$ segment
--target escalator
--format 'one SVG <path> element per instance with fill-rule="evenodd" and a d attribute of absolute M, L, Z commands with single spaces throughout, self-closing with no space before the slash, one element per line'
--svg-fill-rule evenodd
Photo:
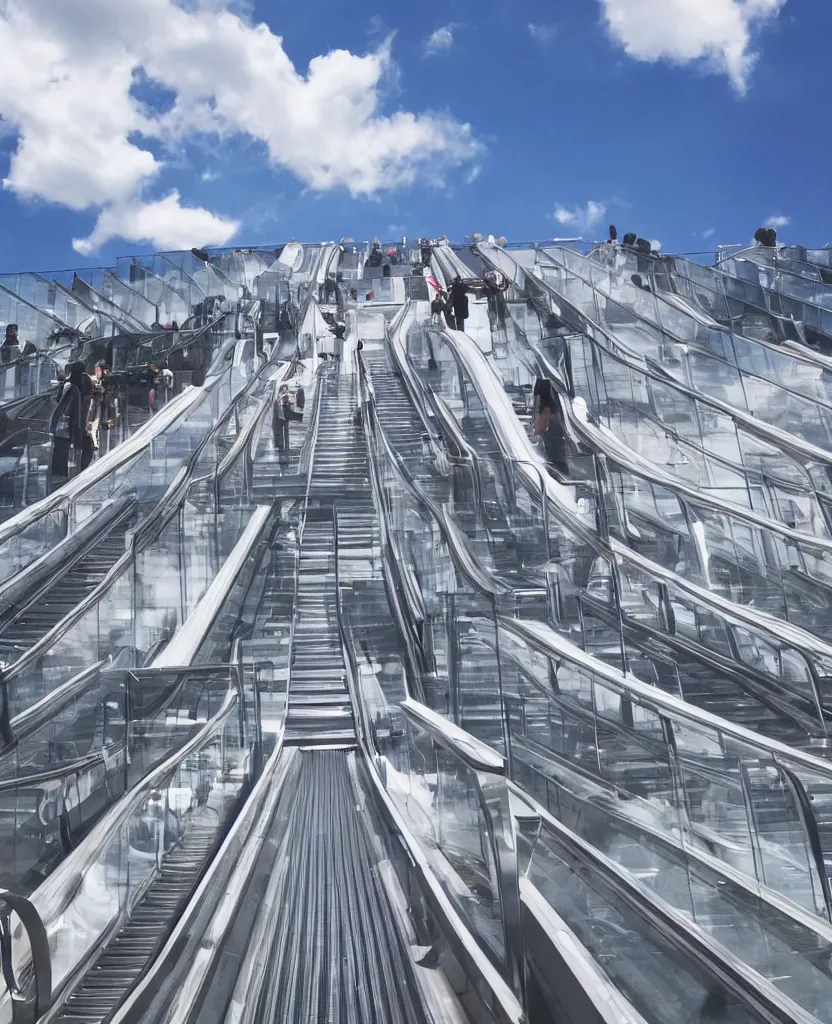
<path fill-rule="evenodd" d="M 354 751 L 307 749 L 298 752 L 285 782 L 260 857 L 251 874 L 236 924 L 211 982 L 201 994 L 195 1018 L 202 1024 L 241 1022 L 329 1021 L 333 1024 L 428 1024 L 429 1020 L 415 975 L 416 967 L 389 890 L 390 881 L 384 868 L 384 832 L 362 779 L 361 759 Z"/>
<path fill-rule="evenodd" d="M 175 919 L 191 895 L 217 841 L 215 823 L 195 823 L 178 842 L 171 854 L 165 858 L 159 872 L 130 913 L 129 920 L 102 952 L 81 983 L 71 994 L 58 1014 L 49 1018 L 57 1024 L 100 1024 L 113 1010 L 146 968 L 164 937 L 163 923 Z"/>
<path fill-rule="evenodd" d="M 253 466 L 215 478 L 217 516 L 254 515 L 227 563 L 177 631 L 165 669 L 131 669 L 123 708 L 133 707 L 149 757 L 123 770 L 123 793 L 34 896 L 53 947 L 56 1005 L 42 1020 L 81 1024 L 264 1024 L 304 1020 L 343 1024 L 706 1024 L 816 1024 L 832 1004 L 832 926 L 716 856 L 719 839 L 686 820 L 668 777 L 678 770 L 695 802 L 727 780 L 727 802 L 755 807 L 761 839 L 776 841 L 781 811 L 768 798 L 783 789 L 789 766 L 765 758 L 744 731 L 719 733 L 701 749 L 684 747 L 705 719 L 678 698 L 759 725 L 763 680 L 749 674 L 746 700 L 716 664 L 633 613 L 626 627 L 602 593 L 610 581 L 584 551 L 547 522 L 546 481 L 541 470 L 540 500 L 496 441 L 481 398 L 459 370 L 461 423 L 442 396 L 424 408 L 412 378 L 360 311 L 355 321 L 365 349 L 355 370 L 331 363 L 319 367 L 312 422 L 291 426 L 289 451 L 275 451 L 260 407 L 240 435 L 256 454 Z M 118 558 L 136 510 L 126 510 L 99 546 L 83 547 L 63 577 L 8 610 L 0 637 L 13 651 L 49 632 L 55 592 L 76 603 L 99 586 L 101 567 Z M 592 584 L 574 608 L 589 654 L 545 624 L 559 607 L 551 570 L 569 559 Z M 93 751 L 110 735 L 81 703 L 48 737 L 64 757 L 81 725 Z M 22 758 L 36 764 L 46 705 L 34 712 Z M 644 683 L 626 673 L 654 670 L 659 713 L 651 713 Z M 112 725 L 116 669 L 96 684 Z M 580 534 L 590 536 L 593 492 L 589 484 L 571 491 L 588 497 Z M 190 510 L 210 508 L 208 485 L 193 495 Z M 674 824 L 663 833 L 657 808 L 664 797 Z M 70 681 L 60 699 L 63 715 L 81 684 Z M 428 336 L 414 323 L 411 341 L 420 352 Z M 683 742 L 671 770 L 673 730 Z M 215 707 L 217 681 L 226 701 Z"/>
<path fill-rule="evenodd" d="M 127 534 L 136 524 L 137 514 L 134 502 L 129 502 L 116 518 L 109 517 L 94 533 L 85 549 L 70 562 L 65 561 L 48 583 L 26 598 L 16 612 L 4 618 L 0 626 L 0 657 L 7 662 L 13 661 L 32 646 L 100 585 L 126 549 Z"/>

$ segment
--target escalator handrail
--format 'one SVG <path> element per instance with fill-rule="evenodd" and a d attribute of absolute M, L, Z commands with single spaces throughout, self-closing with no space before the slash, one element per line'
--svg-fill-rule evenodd
<path fill-rule="evenodd" d="M 513 283 L 523 291 L 526 280 L 531 280 L 560 308 L 569 307 L 572 317 L 582 326 L 575 328 L 592 343 L 601 346 L 604 352 L 630 368 L 655 380 L 663 386 L 730 418 L 751 434 L 781 450 L 801 466 L 808 460 L 832 466 L 832 453 L 770 424 L 765 423 L 752 415 L 698 389 L 685 385 L 666 373 L 658 363 L 631 350 L 605 328 L 598 324 L 562 296 L 546 281 L 522 268 L 503 250 L 499 251 L 514 262 L 517 275 Z M 473 248 L 484 262 L 505 274 L 507 270 L 486 253 L 481 242 Z"/>
<path fill-rule="evenodd" d="M 40 787 L 44 784 L 66 779 L 86 773 L 96 766 L 108 764 L 117 753 L 125 748 L 125 738 L 115 743 L 90 753 L 28 775 L 20 775 L 0 780 L 0 794 Z"/>
<path fill-rule="evenodd" d="M 431 733 L 433 733 L 435 738 L 442 740 L 447 737 L 447 733 L 451 727 L 450 724 L 439 716 L 433 716 L 438 721 L 430 723 L 435 727 L 433 728 L 438 728 L 439 734 L 438 736 L 434 731 L 434 729 L 430 729 Z M 486 748 L 487 753 L 493 756 L 492 748 Z M 413 709 L 415 706 L 413 701 L 409 701 L 411 706 Z M 423 722 L 419 721 L 418 723 L 424 728 L 425 727 Z M 407 700 L 403 706 L 407 710 Z M 460 756 L 460 752 L 456 750 L 457 756 Z M 433 713 L 429 713 L 428 712 L 432 717 Z M 463 575 L 465 574 L 463 568 Z"/>
<path fill-rule="evenodd" d="M 646 921 L 680 952 L 720 979 L 739 1002 L 749 1008 L 755 1019 L 787 1024 L 817 1024 L 816 1018 L 795 1003 L 774 986 L 772 982 L 745 964 L 730 950 L 699 929 L 688 917 L 659 898 L 645 885 L 591 844 L 564 826 L 560 821 L 515 783 L 508 781 L 507 785 L 517 800 L 526 805 L 540 821 L 543 830 L 604 879 L 633 912 Z"/>
<path fill-rule="evenodd" d="M 0 584 L 0 615 L 5 619 L 14 616 L 53 586 L 56 576 L 62 576 L 84 554 L 87 547 L 99 544 L 104 536 L 121 520 L 132 514 L 135 502 L 134 496 L 124 495 L 118 498 L 107 499 L 99 510 L 83 522 L 75 531 L 64 538 L 42 556 L 23 570 Z"/>
<path fill-rule="evenodd" d="M 234 914 L 243 896 L 258 854 L 268 835 L 268 825 L 275 812 L 293 760 L 294 750 L 284 756 L 282 731 L 276 745 L 241 812 L 232 824 L 226 837 L 155 959 L 111 1017 L 112 1024 L 196 1024 L 201 1007 L 201 993 L 222 950 L 224 937 L 234 921 Z M 198 935 L 202 936 L 192 958 L 183 957 L 183 948 Z"/>
<path fill-rule="evenodd" d="M 415 501 L 430 515 L 434 517 L 457 567 L 476 591 L 491 599 L 510 592 L 510 587 L 489 573 L 472 553 L 465 535 L 455 522 L 451 513 L 435 504 L 408 470 L 401 457 L 392 447 L 376 411 L 373 417 L 373 429 L 377 447 L 399 475 L 403 486 L 411 493 Z"/>
<path fill-rule="evenodd" d="M 266 369 L 273 364 L 267 363 L 259 368 L 232 399 L 213 425 L 187 457 L 168 488 L 148 517 L 142 522 L 134 534 L 133 545 L 137 551 L 142 550 L 149 538 L 158 534 L 160 525 L 168 520 L 173 513 L 180 507 L 192 486 L 197 486 L 205 479 L 216 479 L 217 467 L 204 477 L 194 477 L 193 474 L 204 451 L 221 434 L 229 420 L 235 413 L 239 404 L 249 397 L 252 391 L 262 382 Z M 284 367 L 284 375 L 291 372 L 293 363 Z"/>
<path fill-rule="evenodd" d="M 672 274 L 686 282 L 692 290 L 704 292 L 724 300 L 732 322 L 752 312 L 765 316 L 776 329 L 786 323 L 795 325 L 796 321 L 785 314 L 757 304 L 745 296 L 729 295 L 723 279 L 754 285 L 753 282 L 745 282 L 715 268 L 702 267 L 675 256 L 662 257 L 662 266 L 672 266 Z M 804 344 L 785 337 L 781 330 L 782 342 L 772 342 L 761 339 L 753 339 L 763 347 L 776 352 L 786 349 L 799 359 L 828 371 L 832 363 L 829 358 Z M 652 288 L 663 295 L 676 295 L 681 293 L 671 292 L 661 283 L 655 269 L 651 269 L 649 277 Z M 703 272 L 713 283 L 705 283 L 701 277 L 692 277 L 685 267 L 700 267 Z M 730 307 L 731 302 L 741 304 L 744 310 L 739 316 L 732 314 Z M 802 301 L 786 295 L 796 304 Z M 760 292 L 769 291 L 761 283 Z M 809 308 L 820 309 L 811 304 L 804 302 Z M 694 302 L 696 298 L 690 297 L 684 301 Z M 671 280 L 672 285 L 678 283 Z"/>
<path fill-rule="evenodd" d="M 0 526 L 0 546 L 16 535 L 50 513 L 77 500 L 86 491 L 115 471 L 141 455 L 158 435 L 169 428 L 180 418 L 188 414 L 202 394 L 202 389 L 189 386 L 138 429 L 133 436 L 114 448 L 91 466 L 82 474 L 75 477 L 57 491 L 23 510 Z"/>
<path fill-rule="evenodd" d="M 362 741 L 368 777 L 372 782 L 380 809 L 392 830 L 397 834 L 407 853 L 418 880 L 421 891 L 436 918 L 441 922 L 440 929 L 463 967 L 469 965 L 491 992 L 493 1001 L 489 1004 L 498 1024 L 523 1024 L 526 1019 L 519 1001 L 504 977 L 481 947 L 479 942 L 441 885 L 421 844 L 413 834 L 387 791 L 382 778 L 383 763 L 376 764 L 375 750 Z M 500 777 L 500 784 L 506 781 Z"/>
<path fill-rule="evenodd" d="M 104 813 L 102 817 L 81 842 L 61 863 L 31 896 L 31 901 L 39 913 L 47 934 L 61 927 L 62 919 L 80 891 L 81 881 L 98 862 L 104 846 L 141 806 L 154 791 L 162 788 L 182 763 L 209 744 L 237 712 L 238 696 L 235 686 L 229 685 L 223 704 L 213 717 L 206 722 L 203 728 L 148 774 Z M 86 972 L 98 956 L 99 948 L 95 945 L 69 972 L 61 987 L 65 990 Z M 0 996 L 0 1008 L 6 1000 Z"/>
<path fill-rule="evenodd" d="M 675 303 L 671 302 L 661 290 L 650 290 L 656 309 L 656 318 L 653 322 L 635 308 L 612 296 L 611 289 L 603 290 L 589 276 L 585 276 L 573 266 L 557 260 L 548 249 L 538 249 L 549 261 L 546 265 L 563 270 L 568 274 L 573 275 L 605 299 L 630 313 L 640 322 L 677 344 L 683 345 L 736 371 L 741 379 L 750 378 L 778 387 L 786 393 L 810 402 L 820 409 L 832 410 L 832 399 L 804 395 L 783 383 L 752 370 L 743 369 L 736 358 L 734 363 L 699 343 L 685 340 L 663 325 L 660 308 L 662 304 L 686 315 L 708 329 L 729 336 L 733 347 L 734 337 L 748 345 L 767 349 L 782 357 L 783 353 L 778 346 L 765 343 L 754 338 L 748 338 L 714 321 L 703 323 L 697 319 L 695 307 L 691 307 L 690 311 L 680 309 Z M 818 365 L 811 359 L 803 356 L 802 361 L 812 365 Z M 603 268 L 612 279 L 612 275 L 608 268 Z M 801 356 L 795 354 L 794 359 L 801 360 Z M 643 358 L 652 362 L 647 356 Z"/>
<path fill-rule="evenodd" d="M 472 771 L 504 776 L 506 772 L 506 759 L 491 747 L 425 705 L 408 697 L 399 703 L 406 716 L 414 725 L 426 732 L 442 747 L 452 753 Z"/>
<path fill-rule="evenodd" d="M 487 589 L 488 583 L 492 578 L 486 568 L 480 565 L 477 558 L 467 550 L 456 551 L 455 545 L 449 544 L 449 551 L 453 560 L 465 580 L 487 596 L 494 597 L 497 591 L 493 589 Z M 686 709 L 689 713 L 686 719 L 689 723 L 692 720 L 706 725 L 698 715 L 695 706 L 686 705 Z M 737 737 L 749 743 L 751 735 L 756 739 L 755 745 L 757 749 L 762 749 L 769 753 L 764 742 L 759 742 L 759 733 L 750 733 L 745 738 L 741 735 Z M 430 501 L 421 495 L 421 501 L 437 516 L 438 511 L 432 508 Z M 381 428 L 378 424 L 377 429 L 385 444 L 388 444 Z M 668 714 L 667 709 L 654 708 L 657 714 Z M 634 678 L 630 675 L 620 677 L 623 683 Z M 827 766 L 826 774 L 832 777 L 832 766 Z M 807 837 L 811 843 L 810 828 L 807 824 Z M 656 692 L 654 688 L 650 688 L 650 695 Z M 813 826 L 817 831 L 817 825 L 815 821 Z M 643 705 L 644 701 L 640 699 L 639 703 Z M 674 721 L 678 717 L 674 715 Z M 831 902 L 826 906 L 832 906 Z M 397 467 L 401 470 L 401 465 Z"/>
<path fill-rule="evenodd" d="M 813 862 L 820 883 L 822 900 L 826 910 L 827 919 L 832 923 L 832 887 L 830 883 L 828 868 L 825 861 L 823 845 L 816 816 L 812 807 L 810 798 L 801 780 L 795 771 L 774 753 L 773 760 L 778 770 L 782 772 L 793 795 L 803 829 L 808 838 L 808 852 Z"/>
<path fill-rule="evenodd" d="M 129 547 L 110 569 L 98 585 L 88 594 L 65 616 L 30 648 L 4 670 L 5 682 L 10 682 L 43 656 L 65 632 L 78 622 L 106 593 L 121 575 L 135 562 L 136 556 L 148 547 L 178 511 L 185 499 L 192 483 L 190 476 L 199 454 L 212 435 L 213 431 L 205 436 L 180 470 L 149 516 L 133 534 Z M 226 411 L 229 415 L 239 396 L 235 396 Z"/>
<path fill-rule="evenodd" d="M 16 914 L 28 938 L 32 978 L 34 985 L 31 997 L 22 991 L 17 980 L 17 972 L 21 967 L 13 961 L 12 941 L 2 941 L 2 971 L 12 1005 L 12 1024 L 18 1020 L 16 1005 L 24 1005 L 25 1013 L 20 1020 L 38 1021 L 50 1009 L 52 1002 L 52 973 L 51 956 L 47 932 L 41 917 L 31 900 L 21 895 L 8 890 L 0 889 L 0 904 L 5 903 L 9 910 Z M 8 934 L 8 921 L 4 930 Z"/>
<path fill-rule="evenodd" d="M 709 872 L 724 876 L 730 884 L 742 889 L 752 901 L 760 899 L 776 913 L 793 920 L 802 928 L 812 931 L 823 944 L 832 944 L 832 926 L 825 918 L 782 895 L 779 891 L 751 877 L 725 860 L 680 839 L 671 831 L 666 831 L 640 817 L 634 818 L 627 815 L 628 801 L 614 797 L 608 798 L 609 792 L 598 778 L 572 764 L 563 756 L 544 748 L 547 757 L 562 770 L 577 775 L 584 788 L 588 783 L 597 790 L 597 794 L 576 793 L 574 788 L 558 777 L 554 782 L 572 794 L 575 799 L 638 834 L 649 837 L 649 841 L 666 850 L 670 855 L 693 861 Z M 540 768 L 524 759 L 524 768 L 548 782 L 552 781 Z M 695 833 L 696 829 L 693 824 L 690 829 Z"/>
<path fill-rule="evenodd" d="M 707 712 L 640 681 L 630 673 L 624 674 L 565 640 L 547 625 L 540 624 L 540 632 L 534 634 L 524 631 L 521 639 L 540 652 L 570 662 L 585 670 L 599 675 L 622 693 L 658 714 L 719 730 L 743 743 L 764 751 L 769 755 L 778 755 L 810 771 L 819 773 L 832 779 L 832 765 L 824 759 L 788 746 Z M 487 596 L 494 596 L 499 593 L 492 575 L 478 560 L 476 555 L 467 550 L 465 558 L 454 544 L 449 544 L 449 551 L 457 569 L 468 583 L 481 592 L 484 585 L 493 580 L 492 589 L 486 591 Z M 501 615 L 498 622 L 513 632 L 523 623 Z M 380 424 L 375 427 L 385 446 L 390 448 Z M 423 498 L 426 507 L 430 508 L 429 499 Z M 478 571 L 472 575 L 472 562 Z"/>
<path fill-rule="evenodd" d="M 172 668 L 191 664 L 208 635 L 209 631 L 219 615 L 238 576 L 267 527 L 273 511 L 271 506 L 261 505 L 255 508 L 242 534 L 199 602 L 182 625 L 154 661 L 152 668 Z"/>
<path fill-rule="evenodd" d="M 629 1002 L 626 998 L 610 981 L 603 969 L 571 930 L 569 926 L 528 878 L 521 876 L 519 889 L 521 904 L 534 919 L 548 942 L 580 986 L 583 994 L 591 1003 L 597 1019 L 591 1017 L 593 1024 L 650 1024 Z"/>
<path fill-rule="evenodd" d="M 387 528 L 386 517 L 380 514 L 378 518 L 382 552 L 385 565 L 384 577 L 388 600 L 405 645 L 408 688 L 417 697 L 423 697 L 423 681 L 424 661 L 414 635 L 413 623 L 417 619 L 410 613 L 415 610 L 409 606 L 412 600 L 409 584 L 405 583 L 401 576 L 401 565 L 391 544 L 390 532 Z M 362 421 L 368 447 L 368 468 L 374 504 L 377 509 L 385 509 L 384 491 L 373 447 L 373 430 L 368 415 L 362 415 Z M 374 409 L 368 405 L 367 409 L 374 415 Z"/>
<path fill-rule="evenodd" d="M 39 701 L 11 719 L 11 729 L 17 742 L 0 751 L 0 761 L 7 754 L 15 750 L 17 745 L 32 736 L 88 689 L 89 685 L 107 665 L 107 661 L 102 659 L 84 669 L 69 680 L 48 693 Z"/>
<path fill-rule="evenodd" d="M 201 387 L 187 386 L 155 415 L 149 418 L 132 436 L 99 459 L 82 474 L 75 477 L 57 491 L 23 510 L 0 526 L 0 547 L 16 534 L 50 513 L 68 504 L 70 509 L 83 493 L 148 449 L 155 438 L 173 426 L 182 417 L 186 416 L 195 404 L 220 383 L 222 374 Z M 195 333 L 196 338 L 212 329 L 224 318 L 225 314 Z M 187 343 L 192 343 L 195 338 L 189 338 Z"/>
<path fill-rule="evenodd" d="M 680 634 L 668 634 L 655 627 L 628 617 L 621 622 L 619 616 L 610 614 L 608 605 L 583 593 L 575 593 L 575 597 L 582 607 L 601 620 L 612 624 L 614 629 L 623 628 L 624 637 L 634 637 L 635 646 L 642 646 L 644 637 L 675 653 L 690 656 L 711 670 L 725 675 L 742 688 L 780 714 L 787 716 L 807 734 L 824 733 L 826 723 L 825 718 L 818 724 L 816 703 L 779 686 L 779 694 L 771 694 L 773 679 L 741 661 L 734 660 Z M 796 699 L 802 704 L 811 702 L 814 714 L 810 716 L 807 710 L 790 703 Z"/>
<path fill-rule="evenodd" d="M 547 657 L 568 662 L 585 671 L 599 677 L 620 694 L 659 715 L 694 726 L 702 726 L 710 730 L 716 730 L 745 745 L 765 752 L 767 756 L 778 756 L 781 760 L 832 780 L 832 763 L 815 755 L 788 745 L 713 714 L 640 680 L 630 673 L 626 674 L 584 651 L 563 638 L 547 624 L 538 621 L 522 620 L 500 614 L 497 623 L 528 647 Z"/>
<path fill-rule="evenodd" d="M 667 702 L 660 701 L 652 707 L 658 714 L 667 714 L 671 709 L 673 721 L 679 719 L 679 704 L 684 708 L 683 720 L 721 729 L 724 733 L 733 734 L 735 738 L 743 742 L 752 744 L 756 749 L 761 749 L 770 754 L 772 745 L 757 733 L 745 730 L 741 727 L 733 728 L 730 723 L 712 716 L 680 701 L 674 707 L 674 698 Z M 488 581 L 489 573 L 469 551 L 466 559 L 453 545 L 449 545 L 451 556 L 462 576 L 479 590 L 483 579 Z M 602 667 L 615 675 L 623 688 L 618 690 L 631 696 L 637 693 L 638 687 L 631 687 L 634 677 L 617 673 L 603 662 L 597 662 L 597 668 Z M 814 770 L 822 770 L 825 776 L 832 777 L 832 766 L 821 760 L 808 755 L 810 759 L 809 766 Z M 817 825 L 812 814 L 812 822 L 806 821 L 807 840 L 814 856 L 816 868 L 822 863 L 822 858 L 818 863 L 817 852 L 812 844 L 811 824 L 817 831 Z M 649 700 L 661 692 L 644 684 L 639 684 L 643 690 L 637 702 L 645 706 L 645 697 Z M 582 657 L 577 662 L 585 667 L 593 661 L 592 657 L 581 652 Z M 832 909 L 832 902 L 825 888 L 823 893 L 828 915 Z M 782 745 L 775 744 L 773 748 L 781 753 L 790 753 L 790 749 Z M 479 571 L 472 578 L 471 571 L 471 564 L 477 565 Z M 378 424 L 377 429 L 385 442 L 383 431 Z M 570 645 L 563 640 L 562 649 Z M 574 654 L 580 650 L 575 647 Z M 552 635 L 557 636 L 553 630 Z"/>
<path fill-rule="evenodd" d="M 347 686 L 354 712 L 358 720 L 359 728 L 359 740 L 368 754 L 375 760 L 379 755 L 374 738 L 374 732 L 360 683 L 360 672 L 353 644 L 350 642 L 346 626 L 340 582 L 339 556 L 338 503 L 333 501 L 332 510 L 334 546 L 336 608 L 336 618 L 340 644 L 343 653 L 346 672 Z"/>
<path fill-rule="evenodd" d="M 214 471 L 215 480 L 217 485 L 221 483 L 235 465 L 240 454 L 251 445 L 252 441 L 262 428 L 264 422 L 273 405 L 272 397 L 267 393 L 260 401 L 260 408 L 256 410 L 247 424 L 235 439 L 229 450 Z"/>
<path fill-rule="evenodd" d="M 832 645 L 804 629 L 728 600 L 687 580 L 647 558 L 613 537 L 605 541 L 593 531 L 588 530 L 572 506 L 574 501 L 564 498 L 563 489 L 549 477 L 546 481 L 549 498 L 556 516 L 570 530 L 577 533 L 614 564 L 624 561 L 682 591 L 702 605 L 713 609 L 719 614 L 741 622 L 751 628 L 773 636 L 779 641 L 804 653 L 832 660 Z M 489 397 L 478 373 L 473 372 L 468 360 L 481 354 L 475 344 L 459 332 L 444 331 L 443 336 L 466 370 L 482 401 L 493 430 L 507 458 L 512 460 L 513 452 L 504 438 L 506 427 L 495 411 L 507 405 L 505 394 L 492 379 L 487 382 L 491 392 Z M 482 370 L 493 378 L 493 369 L 485 361 Z M 528 439 L 523 432 L 523 445 L 528 447 Z"/>

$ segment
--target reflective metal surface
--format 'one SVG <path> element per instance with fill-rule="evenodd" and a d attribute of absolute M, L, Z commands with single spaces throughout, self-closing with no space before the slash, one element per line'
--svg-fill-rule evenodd
<path fill-rule="evenodd" d="M 240 1024 L 245 1021 L 606 1023 L 832 1021 L 832 360 L 832 259 L 825 250 L 753 248 L 706 267 L 605 243 L 586 256 L 565 248 L 409 241 L 161 254 L 52 280 L 30 273 L 0 279 L 0 320 L 15 320 L 36 353 L 10 352 L 0 367 L 0 396 L 8 430 L 0 440 L 0 881 L 11 894 L 0 915 L 0 1021 Z M 92 444 L 70 454 L 67 482 L 56 477 L 55 410 L 64 363 L 109 363 L 110 390 L 89 384 L 113 422 L 87 418 Z"/>

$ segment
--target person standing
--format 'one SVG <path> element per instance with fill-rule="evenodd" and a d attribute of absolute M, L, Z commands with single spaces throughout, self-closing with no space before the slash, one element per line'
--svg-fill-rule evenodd
<path fill-rule="evenodd" d="M 285 387 L 281 387 L 273 406 L 272 426 L 274 447 L 282 456 L 288 455 L 290 442 L 289 437 L 289 428 L 292 398 Z"/>
<path fill-rule="evenodd" d="M 83 450 L 86 424 L 84 414 L 84 391 L 89 396 L 91 389 L 89 377 L 85 374 L 81 363 L 72 363 L 67 366 L 67 376 L 60 386 L 56 407 L 51 416 L 49 429 L 53 439 L 51 468 L 53 489 L 60 486 L 69 479 L 69 455 L 72 447 L 80 456 Z M 84 376 L 88 385 L 85 389 Z"/>
<path fill-rule="evenodd" d="M 450 291 L 450 303 L 453 310 L 453 314 L 456 330 L 464 331 L 465 326 L 465 322 L 469 315 L 469 305 L 467 292 L 464 284 L 458 275 L 452 283 Z"/>
<path fill-rule="evenodd" d="M 543 439 L 544 448 L 549 462 L 561 477 L 568 477 L 569 473 L 565 421 L 559 398 L 553 389 L 551 381 L 546 378 L 540 378 L 535 381 L 534 390 L 533 417 L 535 434 Z"/>
<path fill-rule="evenodd" d="M 143 383 L 147 390 L 147 401 L 149 413 L 152 417 L 157 410 L 157 390 L 161 384 L 161 378 L 157 364 L 152 361 L 148 363 L 147 368 L 143 377 Z"/>
<path fill-rule="evenodd" d="M 89 418 L 94 448 L 100 450 L 102 446 L 109 450 L 112 434 L 116 427 L 117 411 L 117 403 L 115 389 L 110 378 L 110 366 L 105 360 L 101 360 L 96 363 L 92 380 L 92 389 Z"/>
<path fill-rule="evenodd" d="M 19 345 L 19 330 L 17 324 L 12 323 L 6 326 L 4 339 L 0 347 L 0 361 L 7 363 L 11 362 L 18 355 Z"/>

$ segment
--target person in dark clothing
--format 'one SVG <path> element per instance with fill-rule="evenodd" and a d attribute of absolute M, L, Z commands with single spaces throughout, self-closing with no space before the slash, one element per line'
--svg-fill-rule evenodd
<path fill-rule="evenodd" d="M 452 306 L 456 329 L 460 331 L 464 331 L 465 321 L 468 317 L 469 313 L 469 306 L 467 293 L 464 284 L 458 275 L 452 283 L 450 291 L 450 304 Z"/>
<path fill-rule="evenodd" d="M 84 402 L 84 392 L 88 395 L 91 389 L 89 378 L 84 372 L 83 363 L 72 363 L 67 366 L 67 376 L 59 387 L 58 401 L 51 417 L 49 429 L 53 438 L 52 461 L 51 467 L 53 487 L 59 486 L 67 480 L 69 475 L 68 462 L 71 447 L 82 454 L 85 431 Z M 86 376 L 86 388 L 84 381 Z"/>
<path fill-rule="evenodd" d="M 569 472 L 567 454 L 565 423 L 560 401 L 553 388 L 550 380 L 540 377 L 534 384 L 534 393 L 533 414 L 535 433 L 543 438 L 547 459 L 561 476 L 568 476 Z"/>
<path fill-rule="evenodd" d="M 390 264 L 385 264 L 382 268 L 382 276 L 388 278 L 391 276 L 391 268 Z"/>
<path fill-rule="evenodd" d="M 272 427 L 273 431 L 273 440 L 275 448 L 283 456 L 288 455 L 290 445 L 289 434 L 289 429 L 292 400 L 290 394 L 282 387 L 273 405 Z"/>
<path fill-rule="evenodd" d="M 433 322 L 439 325 L 446 310 L 446 298 L 444 293 L 442 292 L 436 294 L 431 303 L 431 310 Z"/>
<path fill-rule="evenodd" d="M 638 289 L 649 292 L 651 291 L 650 285 L 645 283 L 641 275 L 636 273 L 631 275 L 631 281 Z"/>
<path fill-rule="evenodd" d="M 418 261 L 413 264 L 411 272 L 412 276 L 424 276 L 424 269 L 421 263 Z"/>
<path fill-rule="evenodd" d="M 766 232 L 766 239 L 764 243 L 767 247 L 777 247 L 777 231 L 773 228 L 769 228 Z"/>
<path fill-rule="evenodd" d="M 13 350 L 19 347 L 18 324 L 9 324 L 6 326 L 4 339 L 0 347 L 0 360 L 4 363 L 11 362 L 16 354 Z"/>
<path fill-rule="evenodd" d="M 622 240 L 622 245 L 629 248 L 633 248 L 636 243 L 637 237 L 635 233 L 630 232 L 630 233 L 625 234 Z"/>
<path fill-rule="evenodd" d="M 763 227 L 757 229 L 754 235 L 754 241 L 759 245 L 766 245 L 767 229 Z"/>
<path fill-rule="evenodd" d="M 378 267 L 382 266 L 383 260 L 383 255 L 380 243 L 374 243 L 372 247 L 371 251 L 367 260 L 367 267 Z"/>
<path fill-rule="evenodd" d="M 142 385 L 147 389 L 147 398 L 148 408 L 151 415 L 155 414 L 157 407 L 157 390 L 162 382 L 157 363 L 151 361 L 147 365 L 147 369 L 143 374 L 141 380 Z"/>
<path fill-rule="evenodd" d="M 609 225 L 609 241 L 614 243 L 617 239 L 617 229 L 615 225 Z"/>

